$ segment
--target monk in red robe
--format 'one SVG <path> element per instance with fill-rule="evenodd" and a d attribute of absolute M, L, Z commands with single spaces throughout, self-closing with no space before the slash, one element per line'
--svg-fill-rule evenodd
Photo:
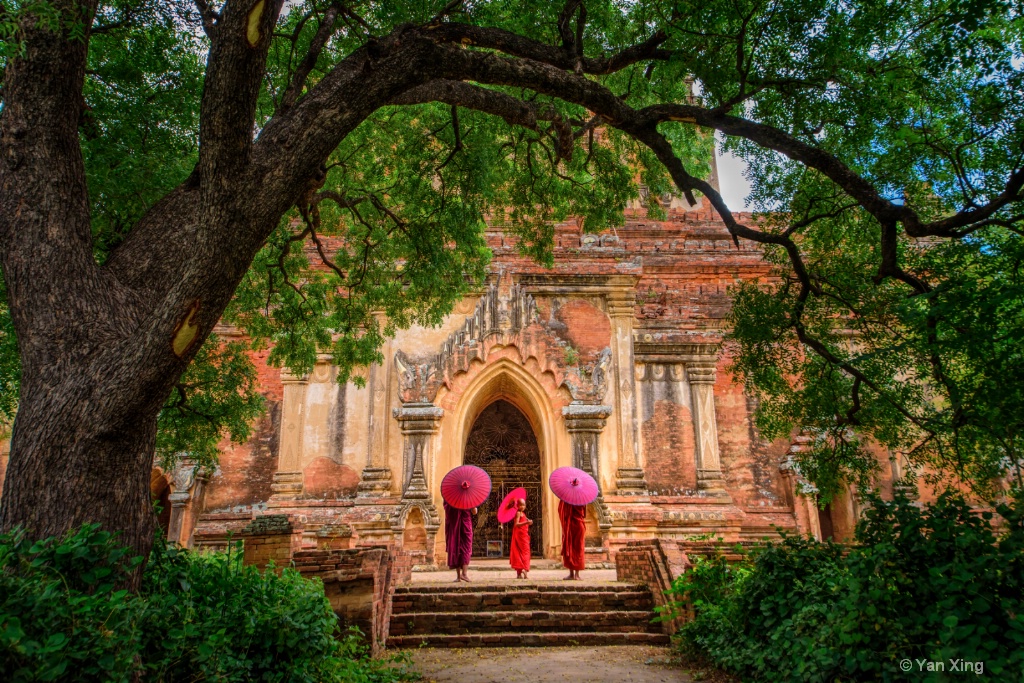
<path fill-rule="evenodd" d="M 565 580 L 580 580 L 579 572 L 584 568 L 586 526 L 586 506 L 576 506 L 560 501 L 558 509 L 562 530 L 562 552 L 563 566 L 571 571 Z"/>
<path fill-rule="evenodd" d="M 526 517 L 526 501 L 521 498 L 516 501 L 517 512 L 513 522 L 513 527 L 510 548 L 510 564 L 517 572 L 517 578 L 527 579 L 531 561 L 530 538 L 529 528 L 534 522 Z"/>
<path fill-rule="evenodd" d="M 477 507 L 470 510 L 465 510 L 453 507 L 445 500 L 443 504 L 445 515 L 445 535 L 447 562 L 449 568 L 456 570 L 457 576 L 454 582 L 463 581 L 469 581 L 466 571 L 472 554 L 473 536 L 473 517 L 477 512 Z"/>

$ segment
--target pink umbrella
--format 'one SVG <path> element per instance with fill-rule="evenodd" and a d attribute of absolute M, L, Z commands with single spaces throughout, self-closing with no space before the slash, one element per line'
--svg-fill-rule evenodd
<path fill-rule="evenodd" d="M 478 506 L 486 500 L 490 493 L 491 487 L 491 481 L 486 472 L 478 467 L 470 465 L 464 465 L 455 468 L 446 474 L 441 483 L 441 493 L 444 500 L 454 507 L 461 509 L 471 509 Z"/>
<path fill-rule="evenodd" d="M 497 512 L 497 520 L 502 524 L 510 522 L 515 518 L 516 510 L 516 503 L 518 499 L 525 499 L 527 495 L 526 489 L 522 487 L 518 487 L 509 492 L 502 501 Z"/>
<path fill-rule="evenodd" d="M 562 467 L 553 471 L 549 478 L 549 485 L 553 493 L 561 500 L 571 505 L 584 506 L 595 500 L 599 493 L 598 484 L 591 475 L 580 469 L 572 467 Z"/>

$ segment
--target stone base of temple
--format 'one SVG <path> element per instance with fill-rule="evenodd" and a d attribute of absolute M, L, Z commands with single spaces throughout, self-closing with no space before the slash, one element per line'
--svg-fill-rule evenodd
<path fill-rule="evenodd" d="M 386 647 L 474 647 L 645 644 L 666 644 L 689 614 L 675 610 L 669 620 L 653 621 L 657 608 L 666 608 L 666 593 L 677 576 L 693 564 L 693 558 L 723 551 L 718 540 L 635 540 L 619 545 L 614 562 L 615 573 L 597 572 L 586 580 L 567 582 L 558 580 L 553 562 L 537 562 L 530 580 L 517 582 L 492 571 L 481 571 L 471 583 L 452 585 L 446 572 L 443 579 L 428 575 L 418 580 L 413 578 L 414 554 L 401 548 L 399 542 L 371 544 L 372 534 L 363 537 L 360 546 L 348 547 L 354 531 L 349 524 L 334 523 L 318 524 L 326 509 L 360 511 L 360 507 L 321 506 L 296 507 L 291 514 L 260 514 L 237 530 L 245 564 L 276 571 L 291 565 L 303 576 L 321 580 L 327 599 L 343 626 L 359 626 L 374 655 Z M 213 522 L 230 523 L 224 512 L 218 521 L 210 514 L 204 520 L 208 527 L 196 537 L 209 538 Z M 587 559 L 605 552 L 608 548 L 588 548 Z M 724 552 L 728 561 L 739 559 L 734 547 Z M 305 542 L 312 529 L 315 545 Z M 517 627 L 508 628 L 510 614 Z"/>
<path fill-rule="evenodd" d="M 403 501 L 394 497 L 370 498 L 360 496 L 351 499 L 270 501 L 264 509 L 252 509 L 242 512 L 212 512 L 200 516 L 193 537 L 193 546 L 205 549 L 222 549 L 252 521 L 266 514 L 285 515 L 303 528 L 301 548 L 315 548 L 323 543 L 317 539 L 323 529 L 345 527 L 347 547 L 389 546 L 409 552 L 415 565 L 427 567 L 445 565 L 443 536 L 436 508 L 427 501 Z M 724 546 L 742 542 L 760 542 L 766 539 L 778 539 L 781 532 L 796 534 L 813 533 L 808 527 L 806 513 L 788 506 L 761 507 L 743 510 L 726 497 L 708 496 L 605 495 L 602 500 L 607 519 L 588 540 L 587 563 L 614 563 L 618 552 L 632 542 L 657 539 L 669 542 L 687 542 L 704 540 Z M 542 554 L 556 560 L 560 548 L 554 546 Z"/>

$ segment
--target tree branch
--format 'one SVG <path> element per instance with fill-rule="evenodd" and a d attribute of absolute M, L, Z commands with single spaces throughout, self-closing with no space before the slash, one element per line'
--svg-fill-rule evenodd
<path fill-rule="evenodd" d="M 333 35 L 341 7 L 338 3 L 333 3 L 326 11 L 312 40 L 305 56 L 298 66 L 291 80 L 282 97 L 277 111 L 284 111 L 291 107 L 299 97 L 308 77 L 329 39 Z"/>
<path fill-rule="evenodd" d="M 206 0 L 194 0 L 196 6 L 200 15 L 204 31 L 211 41 L 214 37 L 217 23 L 220 18 L 220 14 L 214 11 Z"/>
<path fill-rule="evenodd" d="M 668 38 L 668 34 L 660 29 L 644 42 L 625 49 L 609 57 L 591 58 L 576 54 L 497 28 L 476 26 L 458 23 L 444 23 L 428 28 L 430 37 L 439 42 L 492 49 L 514 56 L 557 67 L 564 70 L 576 71 L 578 61 L 581 73 L 595 75 L 605 75 L 617 72 L 635 63 L 647 60 L 667 60 L 673 53 L 659 48 Z"/>
<path fill-rule="evenodd" d="M 553 108 L 545 105 L 539 106 L 497 91 L 459 81 L 441 79 L 432 81 L 404 92 L 391 100 L 391 104 L 407 105 L 438 102 L 484 112 L 500 117 L 510 125 L 517 125 L 533 130 L 537 130 L 538 120 L 552 120 L 557 114 Z"/>
<path fill-rule="evenodd" d="M 239 173 L 250 161 L 257 100 L 266 67 L 266 61 L 273 31 L 284 0 L 267 0 L 255 4 L 241 0 L 228 0 L 222 9 L 217 31 L 212 38 L 200 110 L 199 180 L 205 196 L 209 190 L 215 195 L 228 194 L 233 190 L 228 184 L 212 182 L 216 177 Z M 225 197 L 211 197 L 210 201 L 222 201 Z"/>

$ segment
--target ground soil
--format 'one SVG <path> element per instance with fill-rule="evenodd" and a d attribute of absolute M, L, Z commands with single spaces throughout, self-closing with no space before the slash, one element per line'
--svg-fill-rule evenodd
<path fill-rule="evenodd" d="M 409 651 L 414 669 L 421 674 L 423 683 L 686 683 L 703 679 L 686 670 L 675 660 L 670 649 L 662 647 L 632 646 L 601 647 L 513 648 L 422 649 Z"/>

